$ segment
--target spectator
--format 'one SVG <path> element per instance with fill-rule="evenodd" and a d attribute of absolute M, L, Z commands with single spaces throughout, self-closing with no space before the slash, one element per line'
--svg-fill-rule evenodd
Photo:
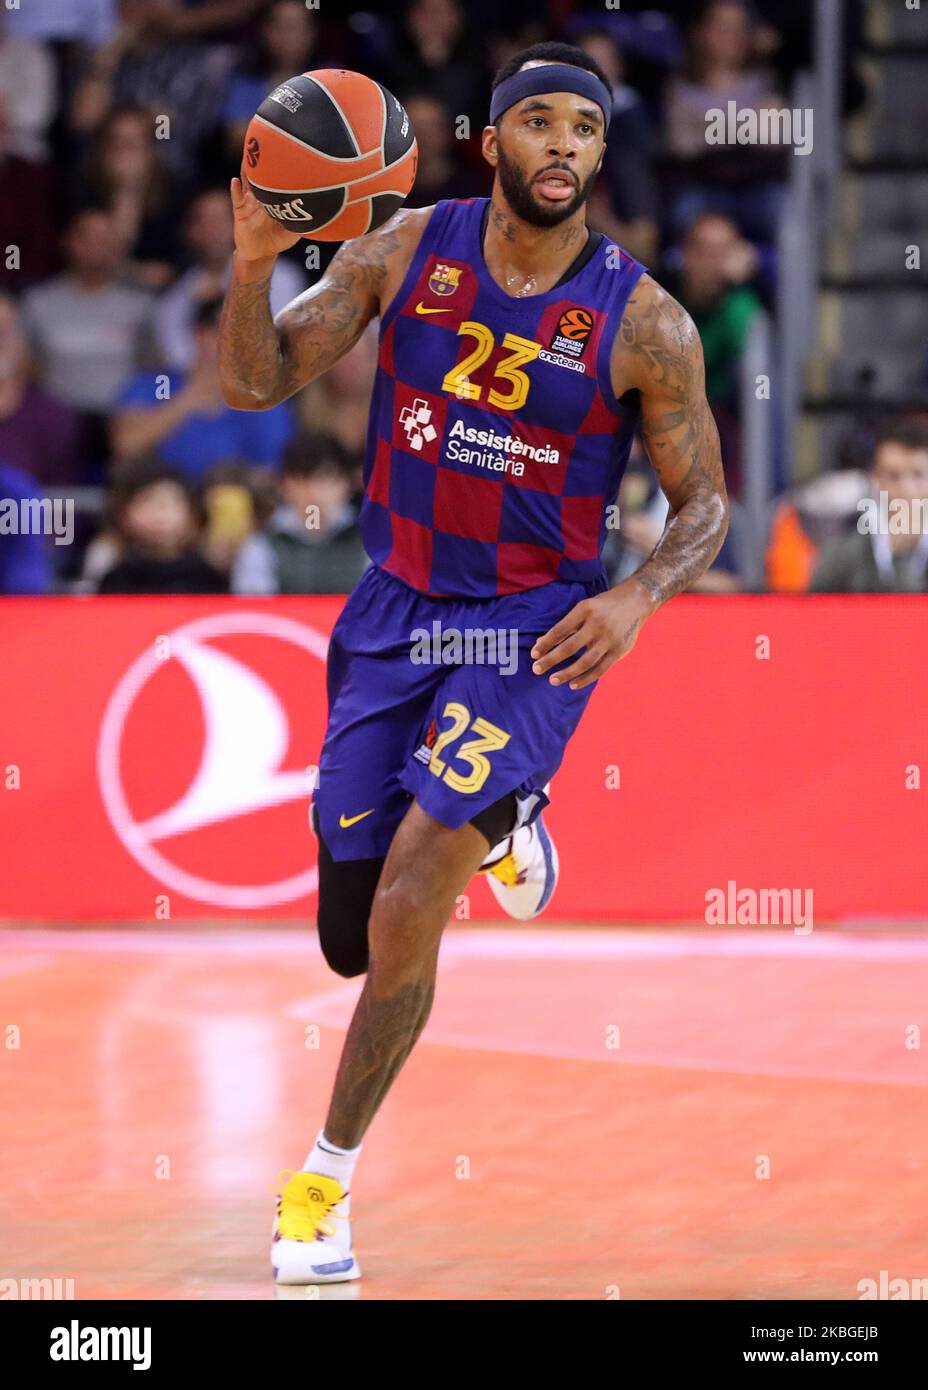
<path fill-rule="evenodd" d="M 235 52 L 229 45 L 199 42 L 183 33 L 184 8 L 170 0 L 122 0 L 121 23 L 110 41 L 97 49 L 75 93 L 71 109 L 71 125 L 76 135 L 85 136 L 96 130 L 110 107 L 138 103 L 156 116 L 169 121 L 170 139 L 164 140 L 164 153 L 175 173 L 192 182 L 199 176 L 199 149 L 218 124 L 222 98 Z M 209 17 L 209 10 L 200 10 L 201 17 Z M 197 11 L 186 12 L 195 19 Z"/>
<path fill-rule="evenodd" d="M 415 184 L 404 206 L 423 208 L 445 199 L 479 196 L 486 191 L 483 183 L 456 158 L 456 145 L 453 122 L 442 102 L 427 92 L 412 92 L 399 97 L 409 117 L 418 143 L 419 152 Z"/>
<path fill-rule="evenodd" d="M 686 180 L 673 199 L 672 233 L 679 237 L 696 217 L 708 208 L 728 213 L 751 239 L 769 243 L 774 239 L 783 193 L 783 180 L 787 151 L 781 146 L 760 145 L 710 146 L 707 142 L 707 111 L 727 109 L 727 102 L 734 101 L 738 111 L 782 107 L 781 98 L 772 92 L 773 78 L 766 70 L 749 70 L 752 30 L 750 14 L 741 0 L 710 0 L 690 29 L 686 72 L 670 79 L 664 100 L 668 151 L 679 163 L 678 172 Z"/>
<path fill-rule="evenodd" d="M 722 454 L 729 491 L 736 496 L 740 490 L 740 365 L 753 320 L 762 306 L 759 297 L 748 284 L 757 266 L 757 250 L 740 236 L 734 223 L 725 216 L 707 213 L 696 219 L 685 238 L 680 275 L 665 274 L 661 281 L 690 313 L 701 338 L 705 362 L 707 395 L 720 435 Z"/>
<path fill-rule="evenodd" d="M 110 110 L 99 127 L 82 164 L 79 185 L 89 200 L 110 210 L 125 260 L 124 274 L 150 290 L 161 290 L 172 280 L 183 250 L 178 230 L 182 220 L 183 201 L 178 182 L 159 158 L 163 142 L 156 140 L 153 117 L 140 106 L 121 106 Z"/>
<path fill-rule="evenodd" d="M 482 100 L 488 106 L 486 80 L 480 76 L 483 69 L 468 40 L 466 21 L 459 0 L 411 0 L 403 16 L 403 43 L 388 72 L 387 85 L 392 92 L 414 89 L 430 95 L 440 101 L 451 116 L 467 114 L 480 130 L 485 121 L 485 108 L 480 106 Z"/>
<path fill-rule="evenodd" d="M 819 556 L 812 582 L 812 591 L 859 593 L 928 591 L 928 418 L 912 415 L 887 422 L 878 435 L 870 477 L 870 500 L 874 511 L 860 510 L 856 529 L 824 546 Z M 871 523 L 874 512 L 879 519 L 875 526 Z"/>
<path fill-rule="evenodd" d="M 332 442 L 319 436 L 301 435 L 292 441 L 285 454 L 280 483 L 281 503 L 264 528 L 245 541 L 233 566 L 232 591 L 241 594 L 348 593 L 354 586 L 368 562 L 360 538 L 356 512 L 351 505 L 352 474 Z"/>
<path fill-rule="evenodd" d="M 161 358 L 177 368 L 189 369 L 194 355 L 194 322 L 198 303 L 223 296 L 230 277 L 234 242 L 232 209 L 228 191 L 224 189 L 207 189 L 195 198 L 190 208 L 185 229 L 185 239 L 194 263 L 158 300 L 155 320 L 157 344 Z M 291 262 L 279 256 L 273 271 L 270 295 L 271 311 L 275 314 L 306 288 L 306 280 Z"/>
<path fill-rule="evenodd" d="M 8 11 L 0 8 L 0 97 L 8 129 L 8 148 L 10 153 L 26 161 L 41 162 L 50 156 L 47 136 L 57 108 L 57 100 L 54 62 L 45 46 L 33 39 L 9 34 Z"/>
<path fill-rule="evenodd" d="M 122 546 L 121 559 L 100 578 L 99 592 L 113 594 L 216 593 L 227 592 L 227 580 L 203 559 L 197 548 L 201 521 L 191 490 L 183 478 L 173 470 L 151 459 L 133 464 L 121 473 L 114 495 L 113 505 L 116 527 Z"/>
<path fill-rule="evenodd" d="M 37 357 L 40 382 L 49 393 L 83 411 L 96 413 L 108 411 L 142 357 L 150 326 L 151 298 L 147 293 L 118 279 L 121 250 L 113 215 L 102 208 L 85 208 L 76 212 L 68 223 L 63 242 L 67 269 L 55 278 L 30 290 L 24 298 L 25 325 Z"/>
<path fill-rule="evenodd" d="M 40 496 L 33 479 L 0 461 L 0 595 L 27 594 L 43 594 L 49 592 L 52 586 L 53 569 L 48 542 L 44 535 L 36 533 L 21 524 L 22 513 L 21 504 Z"/>
<path fill-rule="evenodd" d="M 190 372 L 169 370 L 139 374 L 126 388 L 113 419 L 111 435 L 113 451 L 117 460 L 130 460 L 157 450 L 160 457 L 191 481 L 200 481 L 213 464 L 232 459 L 252 464 L 276 467 L 294 428 L 294 412 L 289 402 L 262 412 L 237 411 L 225 405 L 218 375 L 218 324 L 223 303 L 216 299 L 203 302 L 196 312 L 195 359 Z"/>
<path fill-rule="evenodd" d="M 236 556 L 247 537 L 271 516 L 277 501 L 277 477 L 268 470 L 257 470 L 242 464 L 227 463 L 214 466 L 203 480 L 201 497 L 206 520 L 202 540 L 202 553 L 213 566 L 224 573 L 229 573 Z"/>
<path fill-rule="evenodd" d="M 749 284 L 758 263 L 755 248 L 740 236 L 734 223 L 724 215 L 706 213 L 697 218 L 688 230 L 684 241 L 682 270 L 676 287 L 677 296 L 693 318 L 702 340 L 705 359 L 707 396 L 710 402 L 736 409 L 738 396 L 738 366 L 746 344 L 751 325 L 762 304 Z"/>
<path fill-rule="evenodd" d="M 659 230 L 657 189 L 652 167 L 653 135 L 643 102 L 637 91 L 626 84 L 623 56 L 613 37 L 604 31 L 590 30 L 578 38 L 578 45 L 597 62 L 608 78 L 613 97 L 613 106 L 602 173 L 589 200 L 589 220 L 609 238 L 646 264 L 654 264 L 657 255 Z"/>
<path fill-rule="evenodd" d="M 275 0 L 262 20 L 257 46 L 243 61 L 230 79 L 226 93 L 222 115 L 225 128 L 226 146 L 233 161 L 236 175 L 241 161 L 245 131 L 258 106 L 273 89 L 295 75 L 322 65 L 313 61 L 317 37 L 317 18 L 301 0 Z"/>
<path fill-rule="evenodd" d="M 0 181 L 6 193 L 0 201 L 0 284 L 18 292 L 49 276 L 60 265 L 55 228 L 52 220 L 56 202 L 56 188 L 51 166 L 22 158 L 10 151 L 9 130 L 3 96 L 0 91 Z"/>
<path fill-rule="evenodd" d="M 225 38 L 241 40 L 248 37 L 247 23 L 266 5 L 266 0 L 156 0 L 153 22 L 159 31 L 172 38 L 205 38 L 216 35 Z M 149 10 L 151 6 L 143 0 L 144 9 Z"/>
<path fill-rule="evenodd" d="M 115 29 L 118 0 L 67 0 L 66 5 L 60 0 L 29 0 L 15 8 L 10 7 L 5 17 L 8 32 L 18 37 L 36 38 L 46 42 L 78 42 L 89 45 L 98 45 L 109 40 Z"/>
<path fill-rule="evenodd" d="M 23 474 L 47 486 L 59 486 L 80 481 L 80 424 L 78 415 L 70 406 L 51 397 L 31 381 L 30 355 L 18 307 L 10 295 L 0 291 L 0 457 Z"/>
<path fill-rule="evenodd" d="M 371 396 L 378 358 L 378 327 L 372 322 L 352 349 L 322 376 L 314 381 L 300 394 L 298 408 L 302 430 L 323 433 L 334 441 L 351 468 L 355 483 L 355 491 L 362 490 Z"/>
<path fill-rule="evenodd" d="M 867 472 L 857 468 L 839 465 L 831 471 L 791 490 L 777 502 L 774 512 L 766 554 L 766 571 L 768 587 L 773 592 L 805 593 L 810 587 L 819 552 L 828 542 L 844 535 L 860 518 L 859 503 L 868 493 L 869 481 Z"/>

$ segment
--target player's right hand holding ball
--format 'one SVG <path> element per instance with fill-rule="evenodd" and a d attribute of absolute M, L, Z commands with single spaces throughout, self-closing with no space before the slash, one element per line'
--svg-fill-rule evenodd
<path fill-rule="evenodd" d="M 234 235 L 236 251 L 241 270 L 246 272 L 247 278 L 259 278 L 269 274 L 276 256 L 296 244 L 301 239 L 298 233 L 289 232 L 269 215 L 250 189 L 245 173 L 243 161 L 240 177 L 232 178 L 230 188 L 234 214 Z"/>

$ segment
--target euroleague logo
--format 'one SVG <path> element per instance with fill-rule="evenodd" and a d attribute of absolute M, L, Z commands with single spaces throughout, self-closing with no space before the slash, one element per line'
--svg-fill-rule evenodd
<path fill-rule="evenodd" d="M 257 137 L 251 137 L 247 143 L 245 151 L 247 162 L 250 168 L 255 168 L 258 162 L 260 151 L 260 145 Z"/>
<path fill-rule="evenodd" d="M 564 311 L 560 317 L 550 346 L 552 350 L 577 359 L 582 356 L 594 327 L 594 316 L 588 309 L 581 307 L 574 307 Z"/>
<path fill-rule="evenodd" d="M 132 858 L 154 878 L 160 889 L 223 908 L 256 909 L 292 902 L 316 890 L 315 843 L 306 821 L 325 721 L 326 635 L 305 624 L 270 613 L 240 611 L 199 618 L 157 637 L 127 669 L 110 697 L 101 725 L 97 751 L 98 780 L 104 807 L 115 833 Z"/>

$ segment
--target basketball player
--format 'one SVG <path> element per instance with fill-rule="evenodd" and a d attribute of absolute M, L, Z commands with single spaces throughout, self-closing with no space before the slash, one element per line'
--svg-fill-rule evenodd
<path fill-rule="evenodd" d="M 373 318 L 380 318 L 379 363 L 371 409 L 361 527 L 371 561 L 334 626 L 328 661 L 329 719 L 311 814 L 319 845 L 319 934 L 327 962 L 344 977 L 368 973 L 345 1040 L 326 1121 L 301 1172 L 282 1175 L 271 1261 L 279 1282 L 306 1284 L 359 1278 L 351 1243 L 348 1194 L 363 1135 L 430 1016 L 440 938 L 459 895 L 482 866 L 503 907 L 524 920 L 549 900 L 557 873 L 553 847 L 540 819 L 549 784 L 598 679 L 631 650 L 647 617 L 706 570 L 723 543 L 728 515 L 717 433 L 706 402 L 701 344 L 689 316 L 634 259 L 585 225 L 585 201 L 602 162 L 612 99 L 602 70 L 578 48 L 545 42 L 507 62 L 496 78 L 481 148 L 496 173 L 491 196 L 397 212 L 382 228 L 343 244 L 319 282 L 272 319 L 267 296 L 275 255 L 298 240 L 267 216 L 243 180 L 232 180 L 237 245 L 222 326 L 221 370 L 226 402 L 244 410 L 267 409 L 290 397 L 347 353 Z M 600 557 L 613 503 L 636 427 L 670 504 L 670 521 L 652 555 L 632 578 L 608 589 Z M 500 649 L 511 639 L 517 660 L 480 661 L 491 633 Z"/>

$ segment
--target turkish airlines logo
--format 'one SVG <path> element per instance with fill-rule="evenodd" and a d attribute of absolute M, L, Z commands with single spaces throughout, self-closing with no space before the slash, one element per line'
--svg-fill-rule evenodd
<path fill-rule="evenodd" d="M 161 637 L 130 666 L 111 696 L 101 726 L 96 762 L 102 799 L 113 828 L 128 852 L 160 884 L 197 901 L 228 908 L 254 909 L 291 902 L 316 890 L 318 879 L 314 844 L 301 803 L 308 804 L 313 786 L 308 770 L 318 753 L 324 719 L 324 668 L 328 638 L 309 626 L 271 613 L 238 612 L 197 619 Z M 317 730 L 305 725 L 295 737 L 291 718 L 306 709 L 317 689 Z M 233 869 L 242 871 L 251 881 L 236 882 Z"/>
<path fill-rule="evenodd" d="M 564 312 L 559 319 L 550 346 L 552 351 L 563 354 L 571 358 L 579 358 L 583 355 L 595 325 L 593 314 L 584 307 L 572 307 Z"/>

